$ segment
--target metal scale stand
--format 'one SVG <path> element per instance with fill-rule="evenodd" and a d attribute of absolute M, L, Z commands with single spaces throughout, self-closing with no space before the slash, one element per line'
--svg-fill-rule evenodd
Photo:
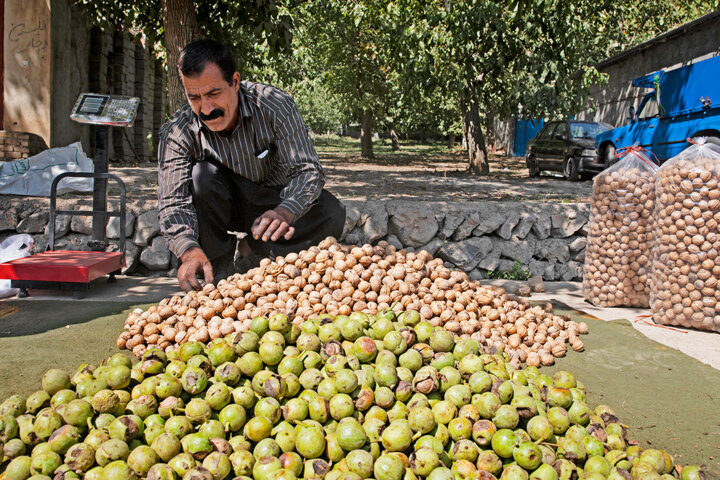
<path fill-rule="evenodd" d="M 136 116 L 140 100 L 136 97 L 113 96 L 98 94 L 81 94 L 72 110 L 71 119 L 81 123 L 96 125 L 94 173 L 68 172 L 58 175 L 52 182 L 50 196 L 49 231 L 47 251 L 24 258 L 0 264 L 0 278 L 11 279 L 11 287 L 19 289 L 18 298 L 28 297 L 27 289 L 44 289 L 74 291 L 78 298 L 87 290 L 92 280 L 108 275 L 108 282 L 115 282 L 115 275 L 121 271 L 125 252 L 125 227 L 126 191 L 124 181 L 115 175 L 108 173 L 108 131 L 111 126 L 131 127 Z M 89 251 L 54 250 L 55 230 L 55 218 L 58 214 L 72 216 L 92 216 L 92 239 L 88 243 Z M 92 210 L 56 210 L 57 184 L 66 177 L 94 178 Z M 105 252 L 109 243 L 106 239 L 106 226 L 109 217 L 119 217 L 120 227 L 119 251 Z M 107 183 L 109 179 L 115 181 L 120 189 L 119 211 L 107 211 Z"/>

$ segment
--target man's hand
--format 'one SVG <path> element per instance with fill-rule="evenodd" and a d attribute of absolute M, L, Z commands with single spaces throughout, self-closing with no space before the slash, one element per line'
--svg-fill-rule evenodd
<path fill-rule="evenodd" d="M 251 230 L 254 239 L 265 242 L 269 240 L 276 241 L 281 237 L 288 241 L 291 238 L 295 230 L 291 225 L 294 220 L 294 215 L 283 207 L 276 207 L 275 209 L 269 210 L 259 217 L 254 221 Z"/>
<path fill-rule="evenodd" d="M 178 269 L 177 278 L 182 289 L 187 292 L 191 290 L 201 290 L 204 286 L 198 281 L 197 274 L 204 274 L 204 284 L 213 283 L 214 279 L 212 265 L 200 247 L 194 247 L 189 249 L 180 256 L 181 264 Z"/>

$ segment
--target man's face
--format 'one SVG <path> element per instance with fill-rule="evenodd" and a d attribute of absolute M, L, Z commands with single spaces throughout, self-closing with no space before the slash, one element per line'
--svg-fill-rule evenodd
<path fill-rule="evenodd" d="M 228 83 L 224 78 L 220 69 L 215 63 L 207 62 L 201 74 L 192 76 L 185 76 L 181 74 L 181 79 L 190 105 L 193 110 L 210 130 L 218 132 L 223 131 L 231 131 L 237 123 L 238 99 L 237 94 L 241 77 L 236 71 L 233 76 L 232 83 Z"/>

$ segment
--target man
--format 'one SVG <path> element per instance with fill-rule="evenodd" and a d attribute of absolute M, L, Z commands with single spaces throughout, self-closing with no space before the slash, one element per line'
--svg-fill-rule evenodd
<path fill-rule="evenodd" d="M 186 291 L 203 288 L 198 275 L 207 283 L 216 282 L 234 272 L 236 237 L 228 231 L 249 233 L 238 250 L 257 263 L 257 255 L 272 257 L 307 248 L 328 236 L 340 236 L 344 223 L 346 211 L 339 201 L 324 189 L 325 176 L 297 107 L 290 96 L 275 87 L 241 80 L 232 55 L 226 46 L 211 40 L 200 40 L 187 45 L 180 54 L 177 69 L 188 100 L 160 130 L 158 203 L 161 229 L 172 251 L 181 261 L 177 276 L 180 286 Z"/>

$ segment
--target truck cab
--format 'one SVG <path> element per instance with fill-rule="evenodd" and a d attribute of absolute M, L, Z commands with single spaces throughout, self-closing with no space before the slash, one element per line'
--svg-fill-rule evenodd
<path fill-rule="evenodd" d="M 632 85 L 637 88 L 651 89 L 642 99 L 636 111 L 632 104 L 628 110 L 628 124 L 597 135 L 596 144 L 600 157 L 606 168 L 617 161 L 616 152 L 621 148 L 638 145 L 652 153 L 651 157 L 659 164 L 676 155 L 688 146 L 687 139 L 695 137 L 710 137 L 709 141 L 720 142 L 720 57 L 713 57 L 696 63 L 671 70 L 662 70 L 634 79 Z"/>

